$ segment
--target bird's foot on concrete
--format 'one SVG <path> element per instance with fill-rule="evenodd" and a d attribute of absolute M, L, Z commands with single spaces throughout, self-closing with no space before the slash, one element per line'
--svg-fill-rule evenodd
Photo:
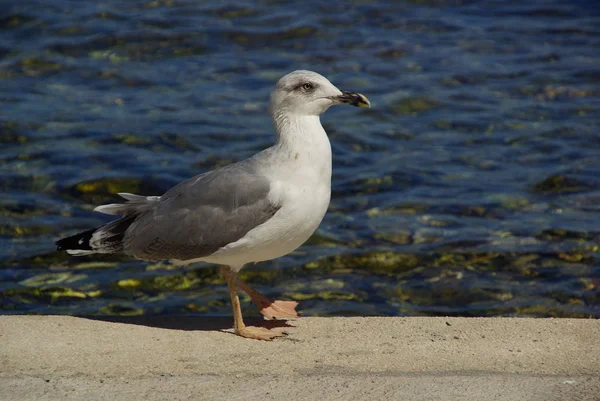
<path fill-rule="evenodd" d="M 246 326 L 241 328 L 235 329 L 235 334 L 245 338 L 261 340 L 266 341 L 270 341 L 278 337 L 285 337 L 286 335 L 285 333 L 273 331 L 262 327 Z"/>
<path fill-rule="evenodd" d="M 294 301 L 272 300 L 265 297 L 265 299 L 259 303 L 257 305 L 261 314 L 268 319 L 283 319 L 298 318 L 299 316 L 295 309 L 299 302 Z"/>

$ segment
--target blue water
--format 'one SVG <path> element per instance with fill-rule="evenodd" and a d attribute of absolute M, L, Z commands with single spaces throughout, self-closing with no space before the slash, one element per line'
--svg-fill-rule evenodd
<path fill-rule="evenodd" d="M 273 143 L 274 134 L 267 110 L 268 94 L 279 77 L 295 69 L 312 69 L 326 76 L 341 89 L 361 92 L 371 99 L 373 109 L 333 108 L 322 118 L 334 150 L 333 196 L 330 210 L 315 237 L 294 254 L 246 269 L 246 279 L 268 295 L 301 300 L 301 308 L 307 315 L 439 315 L 600 316 L 600 6 L 585 1 L 420 1 L 236 2 L 161 0 L 104 2 L 47 0 L 0 4 L 0 191 L 0 309 L 5 313 L 167 313 L 230 314 L 227 292 L 214 267 L 194 265 L 181 270 L 167 264 L 149 264 L 111 255 L 74 259 L 54 251 L 53 240 L 108 221 L 105 216 L 92 212 L 93 206 L 116 200 L 116 192 L 125 191 L 157 196 L 175 183 L 212 168 L 243 159 Z"/>

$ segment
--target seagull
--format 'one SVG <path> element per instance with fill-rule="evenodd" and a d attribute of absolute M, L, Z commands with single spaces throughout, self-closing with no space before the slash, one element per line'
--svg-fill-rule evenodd
<path fill-rule="evenodd" d="M 106 224 L 57 241 L 57 248 L 76 256 L 97 253 L 122 253 L 146 261 L 169 260 L 182 265 L 201 261 L 220 265 L 220 273 L 227 283 L 233 309 L 234 333 L 245 338 L 268 341 L 286 335 L 263 327 L 245 326 L 241 312 L 238 289 L 246 292 L 265 317 L 275 319 L 297 318 L 295 301 L 271 300 L 238 279 L 238 273 L 245 265 L 277 258 L 296 250 L 313 234 L 321 222 L 329 205 L 331 193 L 332 155 L 330 142 L 319 118 L 331 105 L 348 104 L 360 107 L 370 107 L 370 101 L 362 94 L 342 91 L 320 74 L 305 70 L 298 70 L 281 77 L 270 96 L 270 111 L 277 135 L 275 144 L 245 160 L 198 175 L 176 185 L 161 196 L 144 196 L 126 193 L 119 194 L 127 202 L 97 206 L 95 211 L 120 217 Z"/>

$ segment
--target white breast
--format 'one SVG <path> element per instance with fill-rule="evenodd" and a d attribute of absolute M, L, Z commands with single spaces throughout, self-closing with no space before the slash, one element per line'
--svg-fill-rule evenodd
<path fill-rule="evenodd" d="M 251 230 L 241 239 L 222 248 L 208 257 L 201 259 L 208 262 L 228 265 L 238 270 L 245 264 L 273 259 L 287 254 L 295 250 L 311 236 L 320 224 L 328 208 L 331 191 L 331 148 L 328 138 L 317 117 L 312 116 L 301 121 L 285 122 L 299 128 L 301 132 L 293 131 L 280 139 L 274 147 L 269 150 L 262 173 L 271 180 L 271 189 L 269 197 L 273 204 L 281 205 L 279 211 L 265 223 Z"/>
<path fill-rule="evenodd" d="M 273 183 L 269 197 L 277 200 L 281 207 L 273 217 L 263 224 L 250 231 L 241 239 L 222 248 L 212 255 L 201 260 L 213 263 L 223 264 L 240 268 L 245 264 L 278 258 L 293 251 L 303 244 L 315 231 L 321 222 L 327 210 L 330 199 L 330 178 L 315 185 L 314 180 L 311 185 L 307 183 L 295 184 L 295 180 L 278 181 Z"/>

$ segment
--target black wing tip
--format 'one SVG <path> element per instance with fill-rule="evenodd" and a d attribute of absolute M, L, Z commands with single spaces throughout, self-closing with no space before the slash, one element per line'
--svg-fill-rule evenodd
<path fill-rule="evenodd" d="M 92 236 L 96 229 L 89 230 L 76 234 L 72 236 L 61 239 L 55 242 L 55 244 L 57 247 L 57 251 L 70 250 L 82 250 L 91 251 L 93 250 L 90 245 L 89 242 Z"/>

